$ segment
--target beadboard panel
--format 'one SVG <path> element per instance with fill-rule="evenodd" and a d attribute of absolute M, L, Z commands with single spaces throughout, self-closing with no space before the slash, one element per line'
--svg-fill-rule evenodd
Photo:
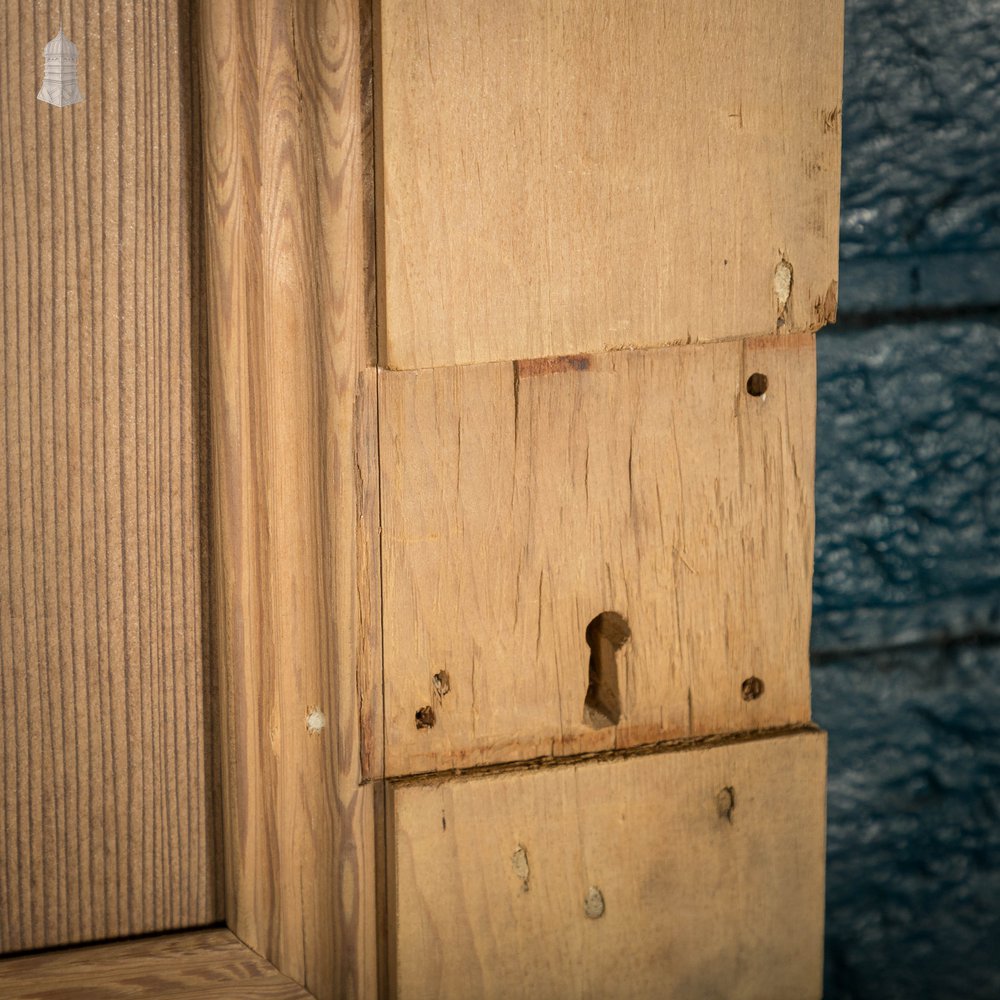
<path fill-rule="evenodd" d="M 197 50 L 189 1 L 62 3 L 62 25 L 80 52 L 79 76 L 84 102 L 62 109 L 37 101 L 44 45 L 60 28 L 59 2 L 5 3 L 0 16 L 0 259 L 3 275 L 0 347 L 0 719 L 0 951 L 29 949 L 210 923 L 222 919 L 206 621 L 206 378 Z"/>

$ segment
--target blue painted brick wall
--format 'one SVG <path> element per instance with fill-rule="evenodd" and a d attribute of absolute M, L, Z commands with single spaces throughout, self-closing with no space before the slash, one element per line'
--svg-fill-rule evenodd
<path fill-rule="evenodd" d="M 842 257 L 848 258 L 995 248 L 1000 247 L 1000 185 L 997 178 L 1000 147 L 998 80 L 1000 73 L 1000 6 L 996 0 L 848 0 L 846 7 L 843 128 Z"/>
<path fill-rule="evenodd" d="M 829 1000 L 1000 999 L 1000 38 L 1000 0 L 847 0 L 842 209 L 841 324 L 820 334 L 813 688 L 815 717 L 830 733 L 826 995 Z"/>

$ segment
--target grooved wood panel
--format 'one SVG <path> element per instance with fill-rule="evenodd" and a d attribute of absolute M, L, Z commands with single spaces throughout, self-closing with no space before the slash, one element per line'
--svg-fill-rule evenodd
<path fill-rule="evenodd" d="M 213 0 L 200 5 L 204 68 L 213 479 L 213 550 L 219 610 L 216 619 L 221 674 L 227 922 L 239 938 L 322 1000 L 376 997 L 375 864 L 375 786 L 360 783 L 358 657 L 378 657 L 377 617 L 368 617 L 368 601 L 379 587 L 369 531 L 377 538 L 377 511 L 358 479 L 374 463 L 377 444 L 362 396 L 374 347 L 370 253 L 372 206 L 367 170 L 371 120 L 362 63 L 369 41 L 362 6 L 351 0 Z"/>
<path fill-rule="evenodd" d="M 389 938 L 390 995 L 400 1000 L 614 998 L 670 1000 L 808 1000 L 822 995 L 826 737 L 817 730 L 799 733 L 689 750 L 390 785 Z"/>
<path fill-rule="evenodd" d="M 425 0 L 378 0 L 377 83 L 379 98 L 380 329 L 383 363 L 393 368 L 415 368 L 647 346 L 816 329 L 834 312 L 836 299 L 843 3 L 839 0 L 713 0 L 683 3 L 607 0 Z M 783 259 L 794 269 L 791 296 L 782 305 L 773 277 Z"/>
<path fill-rule="evenodd" d="M 811 608 L 815 399 L 815 337 L 799 335 L 629 352 L 407 372 L 380 372 L 379 405 L 382 522 L 385 772 L 394 775 L 635 745 L 676 738 L 787 725 L 809 720 L 808 642 Z M 598 725 L 585 709 L 591 660 L 587 626 L 604 611 L 622 615 L 630 631 L 614 667 L 622 712 L 616 725 Z M 766 394 L 750 395 L 747 381 L 754 374 L 767 376 Z M 759 698 L 743 685 L 754 677 L 764 683 Z"/>
<path fill-rule="evenodd" d="M 62 3 L 62 24 L 79 49 L 83 103 L 63 110 L 37 101 L 44 45 L 60 27 L 60 3 L 4 3 L 0 15 L 0 259 L 3 277 L 0 350 L 0 747 L 0 952 L 210 923 L 222 917 L 215 830 L 210 693 L 206 672 L 206 568 L 201 526 L 205 484 L 205 333 L 202 302 L 199 115 L 192 13 L 188 1 Z"/>
<path fill-rule="evenodd" d="M 22 1000 L 71 1000 L 83 996 L 97 1000 L 259 1000 L 310 1000 L 310 994 L 277 971 L 225 929 L 211 929 L 16 958 L 0 960 L 0 996 Z"/>

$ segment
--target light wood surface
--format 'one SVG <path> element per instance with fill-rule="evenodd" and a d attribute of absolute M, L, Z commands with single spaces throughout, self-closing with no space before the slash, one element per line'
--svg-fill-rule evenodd
<path fill-rule="evenodd" d="M 377 0 L 380 169 L 380 332 L 384 363 L 393 368 L 414 368 L 709 340 L 816 328 L 832 317 L 836 302 L 843 4 L 838 0 L 622 3 L 618 0 L 425 0 Z M 775 272 L 784 260 L 791 265 L 793 281 L 787 302 L 775 290 Z"/>
<path fill-rule="evenodd" d="M 368 545 L 359 541 L 358 447 L 367 447 L 355 426 L 359 375 L 374 355 L 369 263 L 371 192 L 365 176 L 369 110 L 362 75 L 362 54 L 368 44 L 359 4 L 329 0 L 214 0 L 201 6 L 206 121 L 214 496 L 213 515 L 218 647 L 222 671 L 227 922 L 239 938 L 321 999 L 376 996 L 374 786 L 360 787 L 358 650 L 377 650 L 377 640 L 361 638 L 358 566 Z"/>
<path fill-rule="evenodd" d="M 785 725 L 809 720 L 808 642 L 811 606 L 815 384 L 813 334 L 517 363 L 379 374 L 386 774 L 395 775 L 654 742 L 658 740 Z M 587 627 L 604 611 L 623 616 L 630 634 L 616 654 L 605 648 L 604 659 L 616 660 L 620 721 L 607 725 L 586 708 L 592 656 Z M 752 397 L 746 387 L 751 374 L 767 375 L 767 394 Z M 747 700 L 744 682 L 756 677 L 764 684 L 761 696 Z"/>
<path fill-rule="evenodd" d="M 227 929 L 212 929 L 0 960 L 0 996 L 15 1000 L 186 1000 L 309 1000 L 310 994 L 282 975 L 242 943 Z"/>
<path fill-rule="evenodd" d="M 207 576 L 202 524 L 206 492 L 206 380 L 197 51 L 189 1 L 11 3 L 0 6 L 0 380 L 0 953 L 210 923 L 221 918 L 221 862 L 217 857 L 211 696 L 207 679 Z M 65 29 L 80 51 L 79 74 L 84 103 L 61 109 L 36 100 L 43 70 L 42 48 L 59 29 L 61 11 Z"/>
<path fill-rule="evenodd" d="M 822 994 L 826 735 L 809 732 L 707 748 L 462 777 L 391 784 L 390 955 L 392 996 L 401 1000 L 471 1000 L 651 998 L 667 1000 L 807 1000 Z"/>
<path fill-rule="evenodd" d="M 383 655 L 382 650 L 380 516 L 380 486 L 378 443 L 378 368 L 370 367 L 363 371 L 358 380 L 355 417 L 355 460 L 356 466 L 358 567 L 357 574 L 359 625 L 357 659 L 357 674 L 360 721 L 361 768 L 364 779 L 384 772 L 384 702 L 382 688 Z"/>

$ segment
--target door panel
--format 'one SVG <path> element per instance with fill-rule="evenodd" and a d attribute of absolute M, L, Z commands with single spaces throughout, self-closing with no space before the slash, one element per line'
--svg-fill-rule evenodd
<path fill-rule="evenodd" d="M 5 3 L 0 18 L 0 260 L 3 270 L 0 425 L 0 726 L 0 952 L 212 923 L 221 917 L 210 694 L 206 676 L 206 556 L 202 530 L 206 498 L 205 375 L 197 63 L 189 0 L 145 2 Z M 61 8 L 65 32 L 78 47 L 81 103 L 63 109 L 36 100 L 43 73 L 42 49 L 59 28 Z"/>
<path fill-rule="evenodd" d="M 426 0 L 378 0 L 376 30 L 380 285 L 379 318 L 383 363 L 395 369 L 549 356 L 814 329 L 832 315 L 836 298 L 839 183 L 842 4 L 839 0 L 692 2 L 597 0 Z"/>
<path fill-rule="evenodd" d="M 826 737 L 813 730 L 794 735 L 665 753 L 447 778 L 424 779 L 391 785 L 388 897 L 390 993 L 401 1000 L 612 998 L 671 1000 L 808 1000 L 821 994 L 824 856 Z"/>
<path fill-rule="evenodd" d="M 386 774 L 395 775 L 630 746 L 664 740 L 801 723 L 809 719 L 808 641 L 811 607 L 816 338 L 803 334 L 556 359 L 380 374 L 379 402 L 383 573 L 382 604 Z"/>

